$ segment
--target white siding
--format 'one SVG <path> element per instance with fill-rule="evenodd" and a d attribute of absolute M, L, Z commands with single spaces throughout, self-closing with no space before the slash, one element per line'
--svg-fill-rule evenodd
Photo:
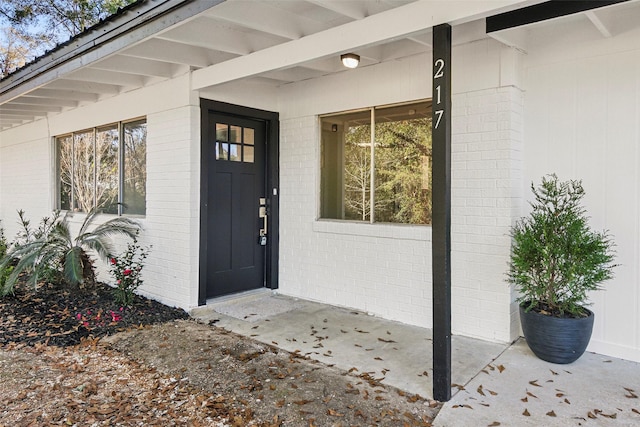
<path fill-rule="evenodd" d="M 548 34 L 541 34 L 532 41 L 526 61 L 525 142 L 525 189 L 532 181 L 539 182 L 543 174 L 557 173 L 561 179 L 582 179 L 586 193 L 585 202 L 594 229 L 609 229 L 617 245 L 617 262 L 621 265 L 615 269 L 615 279 L 605 284 L 605 291 L 592 294 L 593 307 L 596 317 L 593 336 L 589 350 L 640 362 L 640 64 L 639 29 L 605 39 L 596 34 L 575 34 L 565 30 L 565 37 L 554 39 L 554 43 L 549 43 Z"/>

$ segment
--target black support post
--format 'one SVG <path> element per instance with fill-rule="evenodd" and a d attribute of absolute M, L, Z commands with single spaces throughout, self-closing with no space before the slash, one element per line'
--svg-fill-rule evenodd
<path fill-rule="evenodd" d="M 432 266 L 433 288 L 433 389 L 434 399 L 447 402 L 451 397 L 451 241 L 450 233 L 451 225 L 451 26 L 443 23 L 433 28 L 433 97 L 432 138 L 433 161 L 432 176 L 433 181 L 432 198 Z"/>

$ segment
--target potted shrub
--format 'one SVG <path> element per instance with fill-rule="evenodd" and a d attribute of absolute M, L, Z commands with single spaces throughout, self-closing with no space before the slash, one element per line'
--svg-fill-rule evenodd
<path fill-rule="evenodd" d="M 544 176 L 538 188 L 531 184 L 534 198 L 530 215 L 522 218 L 511 228 L 512 246 L 508 276 L 508 280 L 519 293 L 520 317 L 524 336 L 531 350 L 541 359 L 555 363 L 570 363 L 578 359 L 584 352 L 590 339 L 595 315 L 587 308 L 589 292 L 600 289 L 603 282 L 613 277 L 614 259 L 613 242 L 607 231 L 595 232 L 589 226 L 586 212 L 580 203 L 585 194 L 581 181 L 559 181 L 556 174 Z"/>

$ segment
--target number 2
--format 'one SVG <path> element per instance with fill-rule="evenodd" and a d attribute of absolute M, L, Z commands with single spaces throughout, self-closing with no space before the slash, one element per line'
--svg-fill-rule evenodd
<path fill-rule="evenodd" d="M 434 79 L 438 78 L 443 77 L 444 74 L 443 71 L 445 65 L 445 61 L 442 59 L 437 59 L 434 65 L 437 69 L 436 73 L 434 75 Z"/>

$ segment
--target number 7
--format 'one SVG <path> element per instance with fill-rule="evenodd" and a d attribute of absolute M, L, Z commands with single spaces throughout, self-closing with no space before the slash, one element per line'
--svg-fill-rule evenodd
<path fill-rule="evenodd" d="M 437 117 L 435 126 L 436 130 L 438 128 L 444 112 L 443 110 L 436 110 L 435 113 Z"/>

